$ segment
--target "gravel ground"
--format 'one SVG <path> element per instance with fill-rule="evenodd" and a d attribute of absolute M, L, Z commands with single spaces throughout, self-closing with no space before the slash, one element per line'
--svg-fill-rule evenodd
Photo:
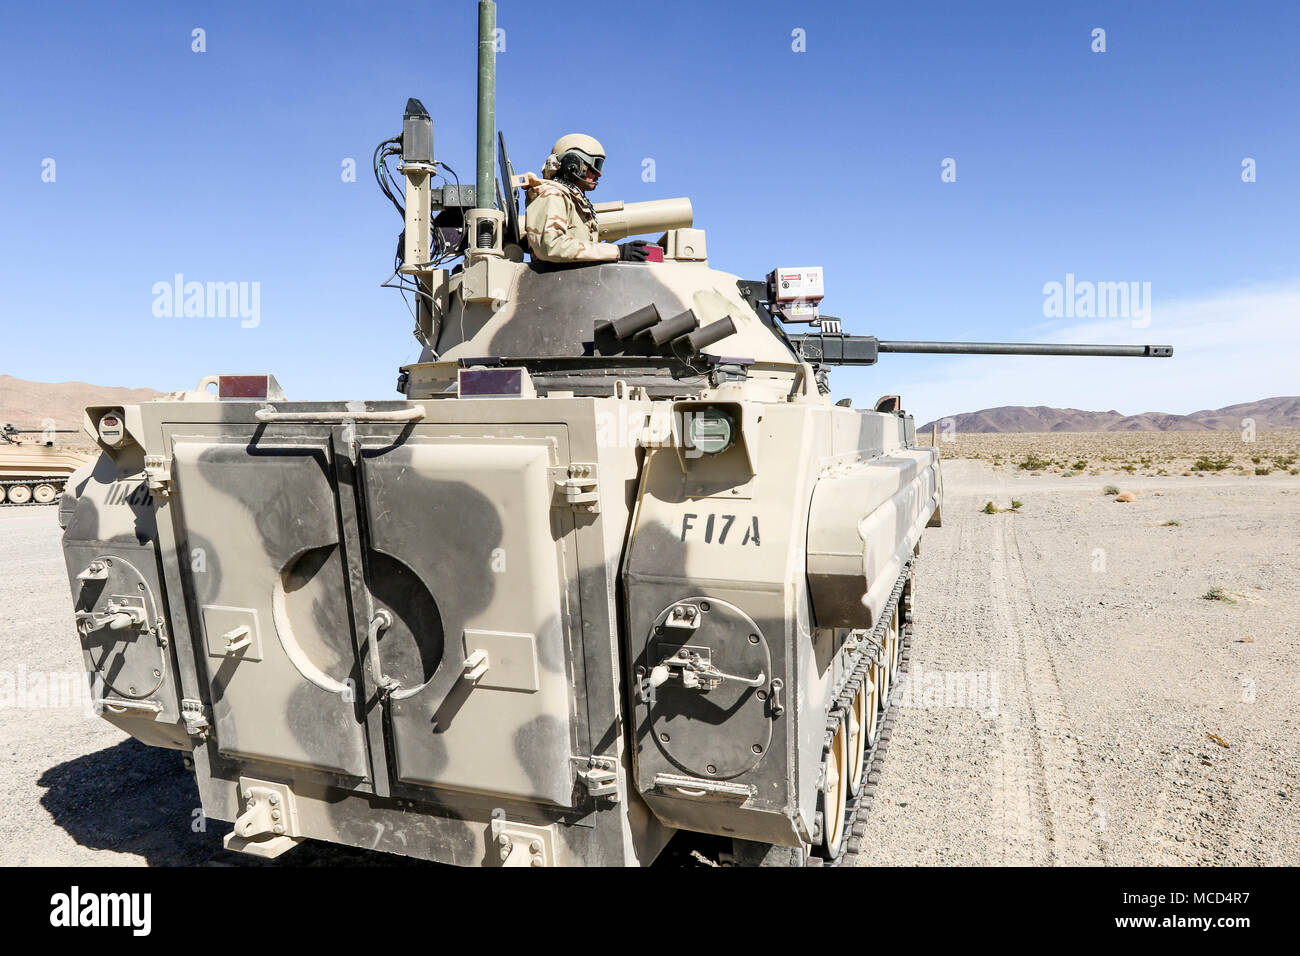
<path fill-rule="evenodd" d="M 1295 865 L 1300 859 L 1298 818 L 1300 702 L 1300 488 L 1294 478 L 1127 478 L 1119 483 L 1137 499 L 1125 504 L 1103 495 L 1099 479 L 997 474 L 984 462 L 946 462 L 944 527 L 926 533 L 919 568 L 913 666 L 923 677 L 908 688 L 869 822 L 873 864 Z M 996 706 L 956 694 L 972 672 L 998 691 Z M 986 500 L 1006 509 L 1014 496 L 1024 503 L 1020 513 L 984 514 Z M 953 674 L 954 693 L 930 679 Z M 1211 587 L 1221 587 L 1229 601 L 1205 599 Z"/>
<path fill-rule="evenodd" d="M 1119 483 L 1137 499 L 1116 504 L 1096 478 L 997 474 L 983 461 L 946 462 L 944 528 L 927 531 L 920 564 L 912 675 L 869 822 L 869 862 L 900 864 L 1295 864 L 1300 861 L 1297 815 L 1300 678 L 1300 488 L 1291 477 L 1128 478 Z M 81 673 L 54 508 L 0 509 L 0 864 L 170 865 L 229 860 L 219 849 L 225 823 L 196 829 L 197 792 L 177 753 L 141 746 L 83 708 L 13 697 L 14 678 Z M 296 864 L 395 862 L 392 858 L 307 843 L 283 859 Z M 1020 513 L 983 514 L 985 500 L 1007 508 L 1013 496 L 1024 502 Z M 1202 597 L 1216 586 L 1234 603 Z"/>

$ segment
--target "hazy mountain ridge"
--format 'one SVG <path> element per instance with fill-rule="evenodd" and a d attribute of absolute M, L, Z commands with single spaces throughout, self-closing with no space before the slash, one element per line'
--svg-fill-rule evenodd
<path fill-rule="evenodd" d="M 132 388 L 100 386 L 82 382 L 43 383 L 25 380 L 0 373 L 0 424 L 12 424 L 17 428 L 43 428 L 48 420 L 53 420 L 57 428 L 81 429 L 83 408 L 88 405 L 117 405 L 141 403 L 166 394 L 149 388 Z"/>
<path fill-rule="evenodd" d="M 928 430 L 937 423 L 941 429 L 949 419 L 957 431 L 972 433 L 1045 432 L 1159 431 L 1241 429 L 1244 419 L 1253 419 L 1256 428 L 1300 428 L 1300 396 L 1283 396 L 1199 411 L 1184 415 L 1150 412 L 1126 416 L 1115 410 L 1101 412 L 1043 406 L 1003 406 L 949 416 L 923 425 L 921 430 Z"/>

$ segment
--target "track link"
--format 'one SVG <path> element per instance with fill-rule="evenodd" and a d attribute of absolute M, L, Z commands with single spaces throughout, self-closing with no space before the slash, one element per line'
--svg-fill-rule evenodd
<path fill-rule="evenodd" d="M 880 719 L 879 733 L 874 744 L 869 743 L 866 759 L 865 778 L 857 796 L 850 795 L 846 806 L 845 833 L 838 855 L 830 860 L 807 854 L 807 864 L 814 866 L 855 866 L 864 848 L 867 815 L 871 809 L 896 721 L 902 694 L 902 676 L 908 672 L 913 625 L 912 620 L 910 579 L 915 565 L 915 558 L 905 566 L 869 638 L 860 642 L 854 653 L 861 656 L 851 671 L 851 676 L 832 705 L 832 710 L 844 706 L 843 701 L 851 698 L 872 664 L 885 654 L 884 641 L 895 610 L 899 611 L 899 656 L 896 672 L 892 675 L 889 699 Z"/>

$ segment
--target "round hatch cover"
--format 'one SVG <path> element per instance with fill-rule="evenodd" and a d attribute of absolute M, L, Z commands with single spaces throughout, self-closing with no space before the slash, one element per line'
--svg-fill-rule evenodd
<path fill-rule="evenodd" d="M 668 679 L 652 689 L 649 705 L 651 732 L 657 746 L 672 763 L 691 775 L 707 779 L 731 779 L 753 768 L 765 757 L 772 733 L 767 701 L 772 677 L 769 647 L 758 625 L 738 607 L 716 598 L 692 597 L 670 604 L 655 620 L 648 642 L 648 665 L 667 665 Z"/>
<path fill-rule="evenodd" d="M 76 599 L 76 611 L 81 640 L 103 688 L 113 695 L 134 700 L 146 699 L 161 687 L 167 670 L 165 639 L 159 628 L 161 624 L 154 597 L 143 575 L 128 561 L 118 555 L 100 555 L 93 560 L 80 579 L 81 587 Z"/>

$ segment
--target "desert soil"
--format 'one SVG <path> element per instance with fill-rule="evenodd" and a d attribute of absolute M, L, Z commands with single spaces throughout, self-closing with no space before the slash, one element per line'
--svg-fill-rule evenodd
<path fill-rule="evenodd" d="M 926 532 L 919 569 L 912 675 L 866 833 L 872 862 L 887 864 L 1296 864 L 1300 859 L 1296 803 L 1300 772 L 1300 604 L 1300 484 L 1294 476 L 1126 477 L 1117 483 L 1136 500 L 1118 503 L 1097 479 L 995 469 L 985 460 L 957 460 L 945 465 L 944 527 Z M 1024 503 L 1018 513 L 984 514 L 986 501 L 1006 509 L 1014 498 Z M 969 675 L 985 675 L 983 700 L 956 691 L 981 686 Z"/>
<path fill-rule="evenodd" d="M 944 527 L 926 532 L 920 564 L 912 674 L 868 825 L 869 862 L 897 864 L 1297 864 L 1300 728 L 1300 481 L 1284 472 L 1250 477 L 1222 473 L 1206 478 L 1039 474 L 969 458 L 945 464 Z M 13 680 L 81 673 L 54 507 L 0 510 L 0 864 L 175 865 L 225 859 L 219 845 L 227 824 L 200 822 L 196 787 L 176 752 L 143 747 L 83 708 L 14 697 Z M 283 858 L 284 863 L 387 862 L 393 859 L 309 843 Z M 1121 503 L 1101 491 L 1112 479 L 1136 499 Z M 1006 509 L 1013 498 L 1023 502 L 1017 513 L 984 514 L 986 501 Z"/>

